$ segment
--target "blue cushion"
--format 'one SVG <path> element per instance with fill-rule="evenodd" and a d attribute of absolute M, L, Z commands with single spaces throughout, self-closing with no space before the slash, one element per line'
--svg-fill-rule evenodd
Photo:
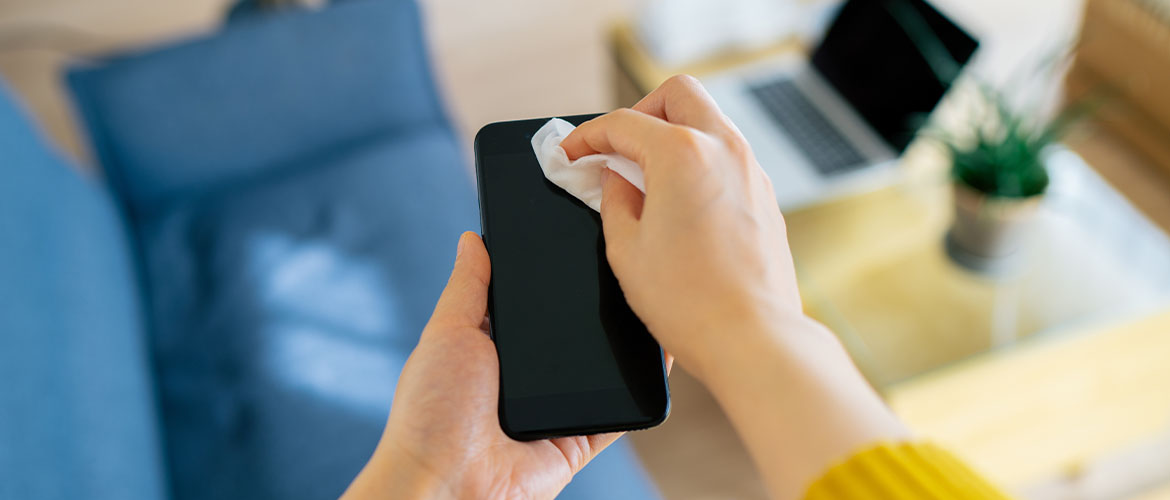
<path fill-rule="evenodd" d="M 652 500 L 660 498 L 659 493 L 647 478 L 638 458 L 630 446 L 626 438 L 622 438 L 604 451 L 583 469 L 558 496 L 558 500 L 591 500 L 595 499 L 616 500 Z"/>
<path fill-rule="evenodd" d="M 112 58 L 70 70 L 68 81 L 93 140 L 94 149 L 109 178 L 135 206 L 186 194 L 204 187 L 262 173 L 266 169 L 283 168 L 308 155 L 345 148 L 379 134 L 447 124 L 434 91 L 414 3 L 408 0 L 349 0 L 318 11 L 287 10 L 276 14 L 244 16 L 212 35 L 155 50 Z"/>
<path fill-rule="evenodd" d="M 348 152 L 285 169 L 286 175 L 205 191 L 198 197 L 173 201 L 167 210 L 142 212 L 139 232 L 150 286 L 156 361 L 172 476 L 177 498 L 323 498 L 338 495 L 371 453 L 383 426 L 396 378 L 446 281 L 459 232 L 476 227 L 475 203 L 457 146 L 444 128 L 385 137 Z"/>
<path fill-rule="evenodd" d="M 121 219 L 107 194 L 88 179 L 82 178 L 44 145 L 11 100 L 0 81 L 0 280 L 0 499 L 122 499 L 141 500 L 166 498 L 152 381 L 149 376 L 136 283 Z"/>

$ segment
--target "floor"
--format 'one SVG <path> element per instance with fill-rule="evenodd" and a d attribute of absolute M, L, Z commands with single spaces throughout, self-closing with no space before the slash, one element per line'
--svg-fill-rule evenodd
<path fill-rule="evenodd" d="M 604 42 L 605 26 L 628 11 L 635 0 L 422 0 L 435 67 L 460 132 L 469 139 L 481 125 L 498 120 L 600 111 L 613 108 L 608 60 Z M 90 169 L 89 155 L 78 135 L 56 75 L 62 63 L 106 51 L 135 46 L 213 29 L 226 4 L 225 0 L 184 0 L 176 3 L 139 0 L 0 0 L 0 72 L 26 101 L 54 142 Z M 681 368 L 672 375 L 673 411 L 669 422 L 658 428 L 630 436 L 667 499 L 765 498 L 764 488 L 742 446 L 709 393 Z M 951 14 L 964 18 L 977 34 L 995 33 L 985 48 L 991 70 L 1009 68 L 1026 52 L 1019 48 L 1042 46 L 1044 30 L 1034 29 L 1038 24 L 1058 28 L 1075 26 L 1079 0 L 987 0 L 976 3 L 959 0 L 938 0 Z M 1147 191 L 1146 213 L 1170 215 L 1170 198 L 1148 187 L 1159 174 L 1140 169 L 1109 178 Z M 1139 164 L 1143 162 L 1111 148 L 1090 146 L 1083 154 L 1107 164 Z"/>

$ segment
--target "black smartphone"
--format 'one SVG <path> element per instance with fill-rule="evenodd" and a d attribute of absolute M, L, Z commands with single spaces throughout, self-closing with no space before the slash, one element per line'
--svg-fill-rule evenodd
<path fill-rule="evenodd" d="M 599 214 L 545 178 L 529 141 L 547 118 L 486 124 L 477 134 L 474 145 L 483 238 L 492 263 L 489 303 L 490 332 L 496 346 L 500 370 L 499 419 L 504 432 L 514 439 L 525 440 L 646 428 L 662 423 L 669 413 L 669 394 L 662 350 L 627 303 L 608 262 Z M 583 115 L 563 118 L 576 125 L 597 115 Z"/>

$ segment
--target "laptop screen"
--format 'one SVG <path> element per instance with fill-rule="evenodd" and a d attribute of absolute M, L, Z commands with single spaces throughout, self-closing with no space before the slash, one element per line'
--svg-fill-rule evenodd
<path fill-rule="evenodd" d="M 850 0 L 841 9 L 812 57 L 812 65 L 891 147 L 899 151 L 904 150 L 974 52 L 978 42 L 922 0 Z"/>

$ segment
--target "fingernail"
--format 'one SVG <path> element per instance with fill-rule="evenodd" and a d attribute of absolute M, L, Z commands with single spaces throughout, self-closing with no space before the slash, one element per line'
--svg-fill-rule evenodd
<path fill-rule="evenodd" d="M 607 182 L 608 179 L 611 174 L 610 169 L 603 167 L 601 171 L 600 177 L 601 183 L 604 186 Z"/>
<path fill-rule="evenodd" d="M 458 259 L 460 257 L 464 250 L 466 243 L 465 244 L 466 238 L 462 235 L 461 235 L 458 242 L 457 247 L 457 253 L 456 258 Z"/>

